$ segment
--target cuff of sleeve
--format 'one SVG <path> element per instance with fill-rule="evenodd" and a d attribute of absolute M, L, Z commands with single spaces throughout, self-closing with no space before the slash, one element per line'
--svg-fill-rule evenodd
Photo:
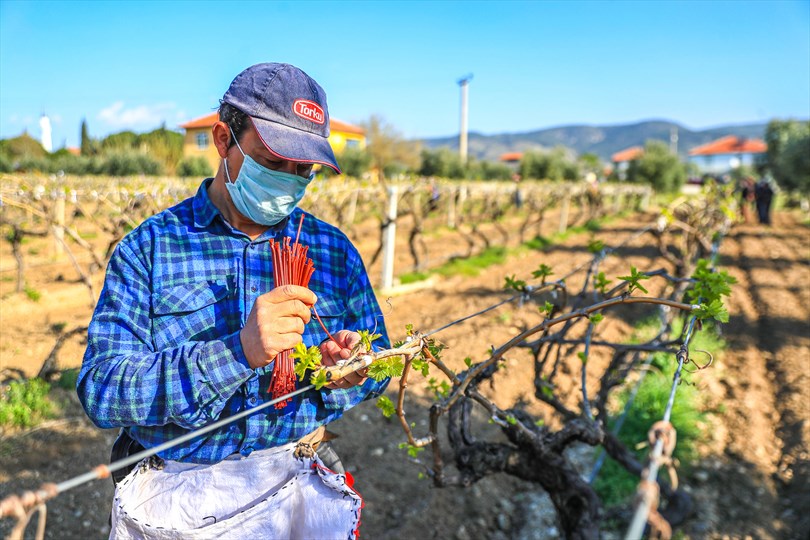
<path fill-rule="evenodd" d="M 209 360 L 211 369 L 206 370 L 211 387 L 220 395 L 232 395 L 236 388 L 256 374 L 250 367 L 242 348 L 239 332 L 237 332 L 215 342 L 215 348 L 209 356 Z"/>
<path fill-rule="evenodd" d="M 341 389 L 331 389 L 323 388 L 321 391 L 321 395 L 324 406 L 328 409 L 333 410 L 345 410 L 349 408 L 358 401 L 358 396 L 360 388 L 354 387 L 355 388 Z"/>

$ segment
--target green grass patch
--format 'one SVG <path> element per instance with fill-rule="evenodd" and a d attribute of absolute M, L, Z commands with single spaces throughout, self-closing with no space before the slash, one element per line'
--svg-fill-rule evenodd
<path fill-rule="evenodd" d="M 508 248 L 501 246 L 492 247 L 488 248 L 481 253 L 467 258 L 456 258 L 426 272 L 412 272 L 399 275 L 400 284 L 407 284 L 425 280 L 431 275 L 436 274 L 446 277 L 458 275 L 475 277 L 484 269 L 495 264 L 503 264 L 508 256 L 526 250 L 543 251 L 573 234 L 599 231 L 604 224 L 618 216 L 607 216 L 596 220 L 590 220 L 583 225 L 570 228 L 565 233 L 558 233 L 550 237 L 537 236 L 514 248 Z"/>
<path fill-rule="evenodd" d="M 656 353 L 651 364 L 651 370 L 644 379 L 625 420 L 618 438 L 629 448 L 634 449 L 638 444 L 647 440 L 647 432 L 654 422 L 662 419 L 668 401 L 677 362 L 674 354 Z M 706 409 L 704 400 L 696 386 L 688 383 L 690 375 L 683 370 L 682 377 L 683 383 L 678 386 L 670 420 L 677 432 L 677 442 L 674 454 L 682 466 L 688 467 L 697 458 L 696 443 L 703 434 L 700 426 L 705 424 Z M 633 497 L 639 480 L 609 458 L 594 483 L 595 489 L 606 506 L 625 504 Z M 689 347 L 699 364 L 706 363 L 695 350 L 700 349 L 711 351 L 717 357 L 725 347 L 725 343 L 712 327 L 708 326 L 694 334 Z M 656 334 L 658 323 L 657 318 L 649 318 L 640 322 L 636 327 L 631 340 L 635 342 L 646 341 Z M 609 429 L 613 429 L 630 396 L 631 388 L 627 388 L 618 395 L 613 407 L 616 415 L 609 423 Z M 634 451 L 641 462 L 646 463 L 650 449 L 646 446 Z M 684 322 L 679 319 L 673 325 L 673 335 L 679 335 Z"/>
<path fill-rule="evenodd" d="M 503 263 L 506 259 L 508 252 L 507 248 L 498 246 L 500 247 L 491 247 L 478 254 L 468 258 L 461 258 L 452 260 L 436 268 L 434 272 L 446 277 L 456 275 L 473 276 L 477 276 L 481 270 L 495 264 Z"/>
<path fill-rule="evenodd" d="M 430 272 L 411 272 L 399 276 L 400 283 L 404 285 L 417 282 L 427 280 L 430 276 Z"/>
<path fill-rule="evenodd" d="M 412 272 L 400 275 L 399 280 L 401 284 L 408 284 L 428 279 L 432 275 L 437 274 L 446 277 L 450 277 L 456 275 L 473 276 L 477 276 L 481 270 L 495 264 L 499 264 L 505 262 L 506 258 L 512 251 L 504 247 L 492 247 L 485 250 L 481 253 L 467 258 L 457 258 L 449 261 L 437 267 L 424 272 Z"/>
<path fill-rule="evenodd" d="M 548 248 L 553 245 L 552 240 L 546 237 L 540 236 L 538 235 L 523 244 L 527 248 L 533 250 L 542 251 Z"/>
<path fill-rule="evenodd" d="M 29 285 L 25 284 L 23 289 L 26 296 L 31 300 L 35 302 L 39 301 L 41 297 L 41 293 Z"/>
<path fill-rule="evenodd" d="M 593 232 L 598 232 L 602 227 L 602 221 L 594 219 L 589 219 L 583 226 L 586 231 Z"/>
<path fill-rule="evenodd" d="M 48 396 L 50 385 L 42 379 L 34 378 L 23 381 L 13 381 L 0 389 L 0 426 L 7 427 L 27 428 L 35 425 L 39 422 L 55 415 L 55 406 Z"/>
<path fill-rule="evenodd" d="M 643 319 L 634 324 L 633 330 L 628 341 L 633 344 L 638 344 L 647 342 L 656 336 L 660 328 L 661 322 L 660 318 L 656 314 Z"/>

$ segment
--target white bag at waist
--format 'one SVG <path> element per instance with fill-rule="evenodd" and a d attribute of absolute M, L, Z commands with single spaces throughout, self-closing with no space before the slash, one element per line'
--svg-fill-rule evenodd
<path fill-rule="evenodd" d="M 356 539 L 358 534 L 362 499 L 347 483 L 346 476 L 327 470 L 316 453 L 313 458 L 296 458 L 293 454 L 295 443 L 254 452 L 247 457 L 236 455 L 212 465 L 204 465 L 166 461 L 162 469 L 153 468 L 146 459 L 117 485 L 113 503 L 111 540 L 145 539 L 199 540 L 206 539 Z"/>

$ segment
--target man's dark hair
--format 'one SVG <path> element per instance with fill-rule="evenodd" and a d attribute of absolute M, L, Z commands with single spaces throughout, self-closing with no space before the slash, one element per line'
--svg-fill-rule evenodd
<path fill-rule="evenodd" d="M 227 103 L 221 101 L 218 112 L 220 121 L 224 122 L 229 125 L 236 140 L 241 141 L 243 133 L 246 131 L 250 122 L 248 115 L 244 113 L 235 107 Z M 235 145 L 232 137 L 229 146 L 229 148 Z"/>

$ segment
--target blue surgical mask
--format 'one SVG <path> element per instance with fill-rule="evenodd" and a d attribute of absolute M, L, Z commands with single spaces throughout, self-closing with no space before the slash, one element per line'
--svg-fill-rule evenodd
<path fill-rule="evenodd" d="M 269 169 L 259 164 L 252 158 L 244 153 L 235 137 L 233 138 L 244 158 L 243 163 L 235 181 L 231 181 L 227 165 L 227 157 L 225 161 L 226 187 L 237 210 L 243 215 L 258 224 L 270 226 L 277 224 L 290 215 L 305 194 L 306 187 L 314 179 L 314 172 L 307 178 L 296 175 Z"/>

